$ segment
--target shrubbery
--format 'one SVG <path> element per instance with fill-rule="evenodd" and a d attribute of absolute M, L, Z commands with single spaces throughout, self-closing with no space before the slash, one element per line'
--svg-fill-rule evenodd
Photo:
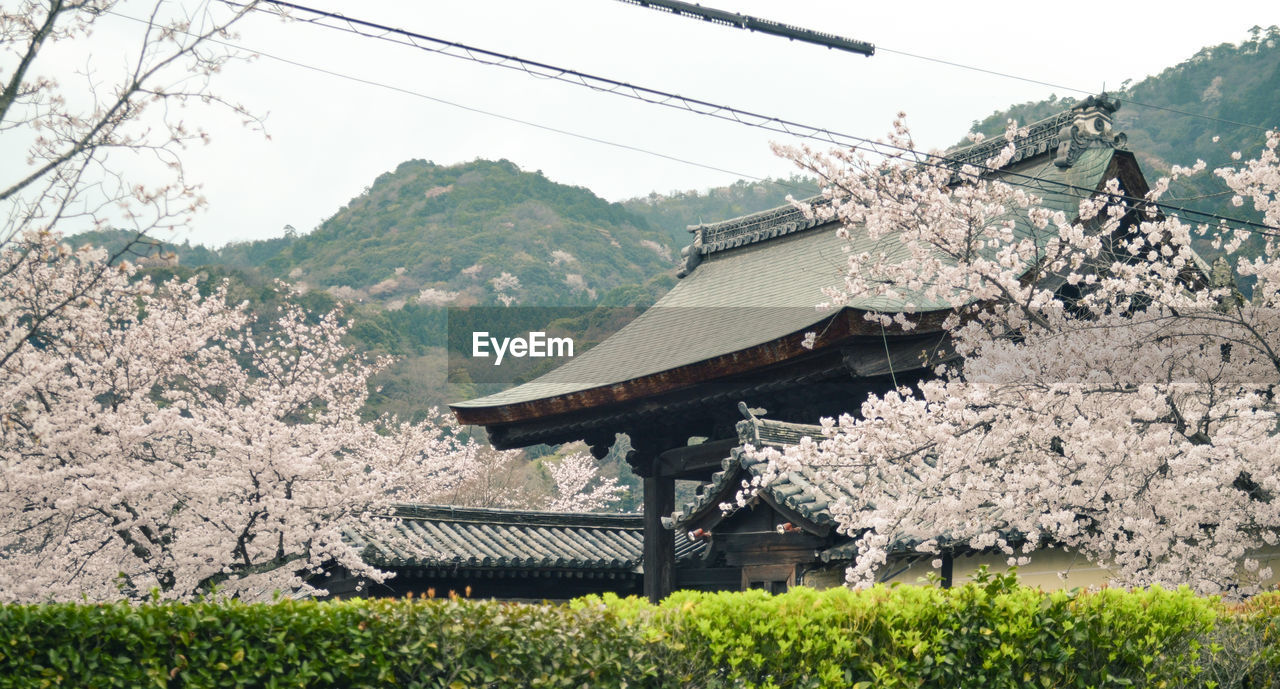
<path fill-rule="evenodd" d="M 269 604 L 216 603 L 7 606 L 0 609 L 0 687 L 74 687 L 78 688 L 207 687 L 583 687 L 656 686 L 660 645 L 643 642 L 641 627 L 625 623 L 609 610 L 465 601 L 356 600 L 336 602 L 286 601 Z"/>
<path fill-rule="evenodd" d="M 1155 686 L 1178 679 L 1192 679 L 1208 655 L 1202 654 L 1196 641 L 1211 635 L 1219 623 L 1235 619 L 1219 602 L 1197 597 L 1185 590 L 1106 591 L 1085 595 L 1058 592 L 1049 594 L 1015 584 L 1012 576 L 996 575 L 953 590 L 907 586 L 856 592 L 840 589 L 818 592 L 802 589 L 775 598 L 759 592 L 728 594 L 677 593 L 662 606 L 660 626 L 669 633 L 670 643 L 722 680 L 724 686 L 897 688 L 902 687 L 1096 687 Z"/>
<path fill-rule="evenodd" d="M 584 598 L 562 607 L 461 600 L 282 601 L 262 606 L 238 603 L 0 606 L 0 687 L 664 687 L 1211 687 L 1272 688 L 1280 675 L 1280 596 L 1261 597 L 1244 606 L 1232 607 L 1182 591 L 1105 591 L 1093 594 L 1045 593 L 1015 585 L 1011 576 L 996 576 L 952 590 L 906 586 L 858 592 L 797 590 L 777 597 L 758 592 L 709 594 L 681 592 L 656 607 L 638 599 Z"/>

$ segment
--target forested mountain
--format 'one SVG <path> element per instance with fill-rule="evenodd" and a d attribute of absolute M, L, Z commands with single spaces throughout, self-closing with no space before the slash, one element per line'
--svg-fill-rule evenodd
<path fill-rule="evenodd" d="M 554 183 L 539 173 L 524 172 L 508 161 L 479 161 L 453 166 L 412 160 L 381 176 L 312 233 L 229 245 L 219 249 L 144 240 L 122 258 L 143 264 L 153 278 L 202 276 L 206 287 L 226 279 L 233 299 L 260 306 L 273 301 L 272 279 L 281 278 L 303 289 L 309 308 L 326 311 L 341 302 L 352 325 L 350 336 L 361 351 L 394 356 L 395 364 L 378 376 L 369 414 L 392 412 L 408 418 L 421 417 L 428 407 L 449 402 L 444 347 L 447 307 L 484 305 L 537 306 L 648 305 L 673 286 L 677 253 L 666 233 L 647 218 L 580 188 Z M 126 232 L 93 232 L 72 239 L 115 250 L 137 237 Z"/>
<path fill-rule="evenodd" d="M 269 240 L 230 244 L 217 250 L 188 244 L 160 244 L 149 247 L 152 262 L 171 261 L 188 267 L 217 266 L 253 271 L 266 278 L 280 278 L 309 289 L 325 291 L 349 303 L 379 303 L 394 310 L 410 304 L 439 305 L 513 304 L 536 305 L 595 304 L 613 289 L 643 285 L 663 273 L 673 274 L 679 247 L 647 217 L 616 203 L 609 203 L 586 189 L 554 183 L 538 172 L 525 172 L 509 161 L 475 161 L 450 167 L 413 159 L 384 174 L 312 232 L 303 235 L 288 229 L 286 236 Z M 132 238 L 128 233 L 96 232 L 79 236 L 78 241 L 114 247 Z"/>
<path fill-rule="evenodd" d="M 1203 48 L 1184 62 L 1135 83 L 1125 82 L 1116 94 L 1123 103 L 1116 115 L 1116 129 L 1128 135 L 1127 147 L 1136 154 L 1149 180 L 1168 173 L 1173 165 L 1189 166 L 1202 159 L 1210 169 L 1230 164 L 1233 151 L 1247 159 L 1256 156 L 1263 146 L 1265 130 L 1280 126 L 1280 27 L 1252 28 L 1246 41 Z M 1175 182 L 1165 200 L 1172 204 L 1254 221 L 1261 219 L 1249 203 L 1235 208 L 1228 193 L 1210 177 L 1201 176 L 1192 183 Z M 971 131 L 991 136 L 1002 134 L 1009 118 L 1027 124 L 1059 112 L 1077 101 L 1072 98 L 1054 98 L 1019 104 L 996 112 L 972 126 Z"/>
<path fill-rule="evenodd" d="M 1204 48 L 1183 62 L 1134 84 L 1126 80 L 1117 94 L 1125 103 L 1116 116 L 1118 129 L 1128 134 L 1128 146 L 1146 163 L 1165 170 L 1172 164 L 1190 164 L 1197 158 L 1225 163 L 1233 150 L 1246 154 L 1260 150 L 1262 131 L 1280 125 L 1280 26 L 1273 26 L 1265 30 L 1254 26 L 1247 41 Z M 980 122 L 974 122 L 971 131 L 992 135 L 1001 134 L 1008 118 L 1025 124 L 1055 114 L 1075 102 L 1074 98 L 1050 99 L 1019 104 L 995 112 Z"/>
<path fill-rule="evenodd" d="M 297 238 L 263 265 L 268 272 L 349 298 L 384 301 L 413 300 L 458 304 L 513 303 L 528 305 L 590 304 L 615 286 L 641 283 L 673 267 L 675 253 L 665 233 L 619 204 L 608 203 L 586 189 L 554 183 L 538 172 L 525 172 L 509 161 L 479 161 L 449 167 L 414 159 L 377 178 L 371 186 L 313 232 Z"/>

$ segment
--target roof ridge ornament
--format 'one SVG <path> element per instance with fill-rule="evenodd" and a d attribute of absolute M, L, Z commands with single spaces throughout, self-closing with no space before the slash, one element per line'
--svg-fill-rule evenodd
<path fill-rule="evenodd" d="M 819 195 L 801 201 L 810 206 L 809 213 L 790 203 L 781 206 L 723 221 L 688 226 L 688 231 L 694 234 L 693 243 L 680 250 L 683 261 L 676 277 L 684 278 L 701 263 L 703 257 L 710 254 L 791 234 L 829 222 L 818 210 L 833 203 L 830 199 Z"/>
<path fill-rule="evenodd" d="M 684 278 L 694 270 L 702 261 L 702 249 L 703 245 L 701 233 L 695 235 L 693 243 L 682 248 L 680 254 L 682 261 L 681 266 L 677 272 L 677 278 Z"/>
<path fill-rule="evenodd" d="M 1053 154 L 1053 163 L 1060 168 L 1070 168 L 1085 150 L 1096 147 L 1123 148 L 1127 140 L 1126 134 L 1113 132 L 1113 114 L 1122 106 L 1119 100 L 1104 92 L 1084 98 L 1069 109 L 1026 126 L 1013 142 L 1015 149 L 1013 156 L 1001 169 L 1037 156 Z M 681 250 L 682 262 L 677 274 L 680 279 L 688 276 L 707 255 L 765 241 L 809 229 L 829 222 L 830 215 L 820 212 L 835 203 L 831 198 L 819 195 L 800 202 L 808 205 L 808 212 L 790 203 L 786 205 L 718 222 L 689 225 L 688 230 L 695 235 L 694 242 Z M 944 163 L 956 171 L 952 181 L 958 181 L 959 170 L 966 165 L 977 167 L 985 173 L 994 172 L 988 165 L 1010 143 L 1003 137 L 994 137 L 946 154 Z"/>
<path fill-rule="evenodd" d="M 739 401 L 737 407 L 744 420 L 737 423 L 736 428 L 739 444 L 745 444 L 758 445 L 760 441 L 759 428 L 761 424 L 760 416 L 766 415 L 767 410 L 762 408 L 750 408 L 745 401 Z"/>
<path fill-rule="evenodd" d="M 1244 304 L 1244 298 L 1235 279 L 1233 269 L 1231 265 L 1224 256 L 1219 256 L 1212 265 L 1209 277 L 1209 288 L 1217 290 L 1224 290 L 1225 294 L 1218 298 L 1218 310 L 1225 313 L 1232 308 Z M 1223 345 L 1229 352 L 1230 344 Z"/>
<path fill-rule="evenodd" d="M 1057 153 L 1054 162 L 1057 167 L 1071 167 L 1081 153 L 1095 143 L 1114 148 L 1123 148 L 1127 142 L 1127 136 L 1123 133 L 1113 133 L 1113 115 L 1121 106 L 1119 99 L 1109 98 L 1105 92 L 1096 96 L 1090 96 L 1072 108 L 1073 121 L 1059 131 Z"/>
<path fill-rule="evenodd" d="M 1051 152 L 1055 153 L 1054 164 L 1061 168 L 1071 167 L 1083 151 L 1095 146 L 1123 148 L 1128 138 L 1122 133 L 1113 133 L 1113 114 L 1122 106 L 1120 101 L 1105 92 L 1087 97 L 1067 110 L 1025 126 L 1024 133 L 1014 139 L 1015 152 L 1004 168 L 1029 158 Z M 946 156 L 950 165 L 957 169 L 965 165 L 983 168 L 1010 143 L 1003 137 L 993 137 L 985 141 L 956 150 Z"/>

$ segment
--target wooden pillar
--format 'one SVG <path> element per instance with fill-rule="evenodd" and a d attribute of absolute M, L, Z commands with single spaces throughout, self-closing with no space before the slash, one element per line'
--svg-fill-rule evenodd
<path fill-rule="evenodd" d="M 951 549 L 945 549 L 942 555 L 941 580 L 941 587 L 949 589 L 953 586 L 954 572 L 954 557 Z"/>
<path fill-rule="evenodd" d="M 674 532 L 662 525 L 661 518 L 670 516 L 674 510 L 675 487 L 674 479 L 650 476 L 643 479 L 644 531 L 643 562 L 645 595 L 655 604 L 673 591 L 675 575 Z"/>

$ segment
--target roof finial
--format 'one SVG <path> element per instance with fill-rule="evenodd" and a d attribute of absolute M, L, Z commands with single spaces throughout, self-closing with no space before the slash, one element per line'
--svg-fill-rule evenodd
<path fill-rule="evenodd" d="M 745 401 L 739 401 L 737 408 L 744 419 L 736 424 L 739 443 L 757 445 L 759 440 L 758 428 L 760 424 L 760 420 L 757 415 L 764 415 L 768 410 L 758 408 L 754 409 L 749 407 Z"/>
<path fill-rule="evenodd" d="M 1054 165 L 1062 168 L 1071 167 L 1082 152 L 1094 145 L 1108 146 L 1114 148 L 1123 148 L 1128 138 L 1122 133 L 1113 133 L 1113 115 L 1122 105 L 1118 99 L 1110 98 L 1105 91 L 1097 95 L 1091 95 L 1078 103 L 1070 110 L 1071 120 L 1065 123 L 1056 135 L 1057 149 Z"/>

